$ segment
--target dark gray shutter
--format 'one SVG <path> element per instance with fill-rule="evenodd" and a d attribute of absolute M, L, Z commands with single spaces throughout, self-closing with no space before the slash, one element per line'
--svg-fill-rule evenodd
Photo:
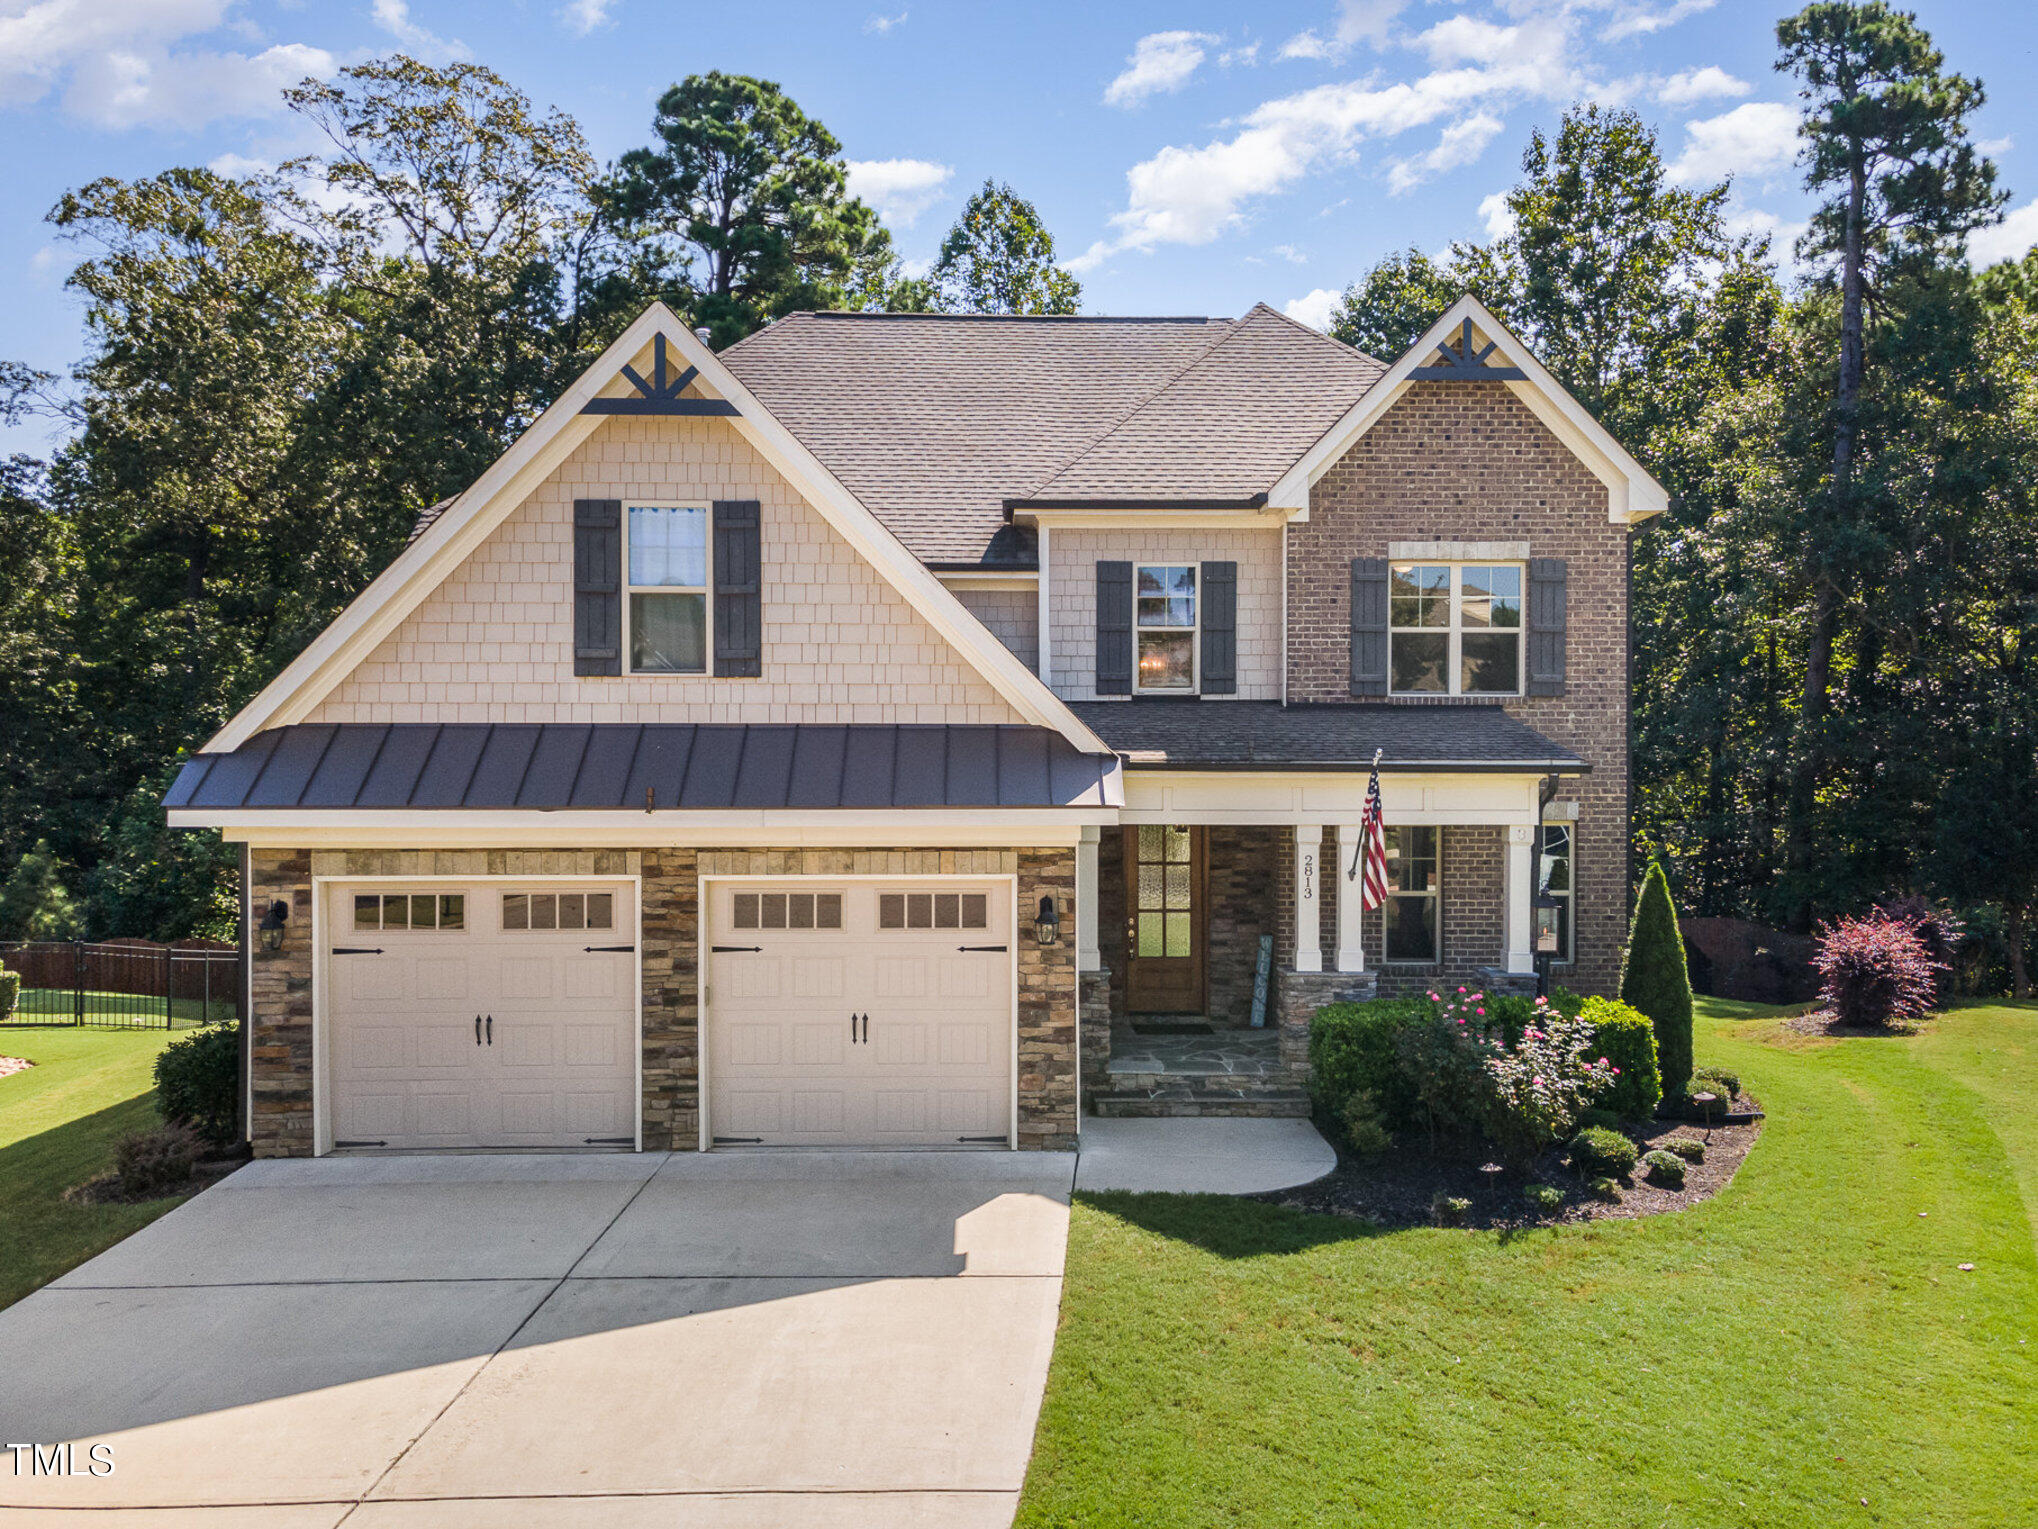
<path fill-rule="evenodd" d="M 1203 694 L 1228 695 L 1236 693 L 1236 598 L 1237 566 L 1236 562 L 1203 562 L 1200 566 L 1201 636 L 1200 689 Z"/>
<path fill-rule="evenodd" d="M 1350 662 L 1349 691 L 1354 696 L 1386 696 L 1389 692 L 1389 564 L 1385 558 L 1354 558 L 1350 565 Z"/>
<path fill-rule="evenodd" d="M 575 500 L 574 505 L 575 620 L 574 674 L 584 676 L 615 676 L 621 673 L 621 500 Z"/>
<path fill-rule="evenodd" d="M 1133 609 L 1132 564 L 1127 561 L 1100 561 L 1096 563 L 1096 599 L 1095 690 L 1098 695 L 1130 695 L 1132 691 L 1132 623 Z"/>
<path fill-rule="evenodd" d="M 712 506 L 712 537 L 714 557 L 714 674 L 725 677 L 757 677 L 761 675 L 761 509 L 759 501 L 715 501 Z"/>
<path fill-rule="evenodd" d="M 1528 690 L 1529 696 L 1563 696 L 1566 689 L 1567 564 L 1563 559 L 1531 559 L 1529 566 L 1527 658 Z"/>

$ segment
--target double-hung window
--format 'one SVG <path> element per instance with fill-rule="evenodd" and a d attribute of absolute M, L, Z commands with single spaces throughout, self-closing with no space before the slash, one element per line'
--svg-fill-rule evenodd
<path fill-rule="evenodd" d="M 1136 648 L 1135 685 L 1140 692 L 1194 692 L 1197 682 L 1198 610 L 1196 565 L 1135 565 Z"/>
<path fill-rule="evenodd" d="M 629 615 L 629 667 L 636 673 L 706 673 L 708 669 L 708 532 L 710 512 L 707 506 L 629 505 L 627 515 L 627 600 Z"/>
<path fill-rule="evenodd" d="M 1518 695 L 1522 689 L 1523 569 L 1518 565 L 1394 563 L 1390 572 L 1390 685 L 1393 694 Z"/>
<path fill-rule="evenodd" d="M 1439 830 L 1433 826 L 1397 826 L 1386 830 L 1387 898 L 1384 907 L 1385 959 L 1389 962 L 1434 963 L 1440 959 Z"/>
<path fill-rule="evenodd" d="M 1536 911 L 1536 952 L 1560 963 L 1572 960 L 1574 897 L 1573 865 L 1574 831 L 1570 823 L 1547 822 L 1542 825 L 1537 876 L 1538 904 Z"/>

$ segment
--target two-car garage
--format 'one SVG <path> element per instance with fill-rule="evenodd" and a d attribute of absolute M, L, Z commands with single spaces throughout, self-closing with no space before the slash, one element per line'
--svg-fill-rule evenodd
<path fill-rule="evenodd" d="M 633 879 L 396 881 L 326 881 L 319 892 L 323 977 L 316 983 L 324 1144 L 331 1150 L 627 1149 L 640 1144 L 639 884 Z M 1010 878 L 709 880 L 700 887 L 701 1146 L 1008 1146 L 1015 1128 L 1013 911 Z"/>

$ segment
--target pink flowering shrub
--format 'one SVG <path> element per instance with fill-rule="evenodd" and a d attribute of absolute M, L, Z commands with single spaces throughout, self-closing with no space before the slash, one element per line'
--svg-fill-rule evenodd
<path fill-rule="evenodd" d="M 1596 1049 L 1592 1024 L 1565 1016 L 1538 999 L 1539 1019 L 1527 1026 L 1512 1046 L 1503 1037 L 1482 1035 L 1473 1043 L 1480 1065 L 1482 1086 L 1478 1094 L 1480 1124 L 1511 1174 L 1525 1175 L 1545 1150 L 1573 1134 L 1580 1116 L 1596 1097 L 1615 1084 L 1620 1070 Z"/>
<path fill-rule="evenodd" d="M 1870 1027 L 1920 1020 L 1932 1011 L 1938 976 L 1944 966 L 1930 957 L 1912 919 L 1877 913 L 1866 917 L 1841 919 L 1820 928 L 1818 949 L 1812 963 L 1823 979 L 1821 1001 L 1842 1024 Z"/>
<path fill-rule="evenodd" d="M 1460 1134 L 1476 1128 L 1479 1122 L 1480 1062 L 1474 1043 L 1485 1039 L 1487 1018 L 1483 996 L 1461 988 L 1451 995 L 1429 992 L 1427 1012 L 1412 1020 L 1395 1037 L 1397 1060 L 1417 1121 L 1426 1129 L 1433 1147 L 1439 1136 Z"/>

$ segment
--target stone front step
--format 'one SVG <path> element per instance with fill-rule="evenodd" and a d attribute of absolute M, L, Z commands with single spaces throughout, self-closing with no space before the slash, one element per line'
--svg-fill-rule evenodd
<path fill-rule="evenodd" d="M 1087 1102 L 1092 1114 L 1105 1118 L 1250 1117 L 1255 1118 L 1307 1118 L 1311 1112 L 1309 1096 L 1301 1090 L 1270 1090 L 1252 1095 L 1182 1088 L 1149 1093 L 1113 1092 L 1091 1096 Z"/>

